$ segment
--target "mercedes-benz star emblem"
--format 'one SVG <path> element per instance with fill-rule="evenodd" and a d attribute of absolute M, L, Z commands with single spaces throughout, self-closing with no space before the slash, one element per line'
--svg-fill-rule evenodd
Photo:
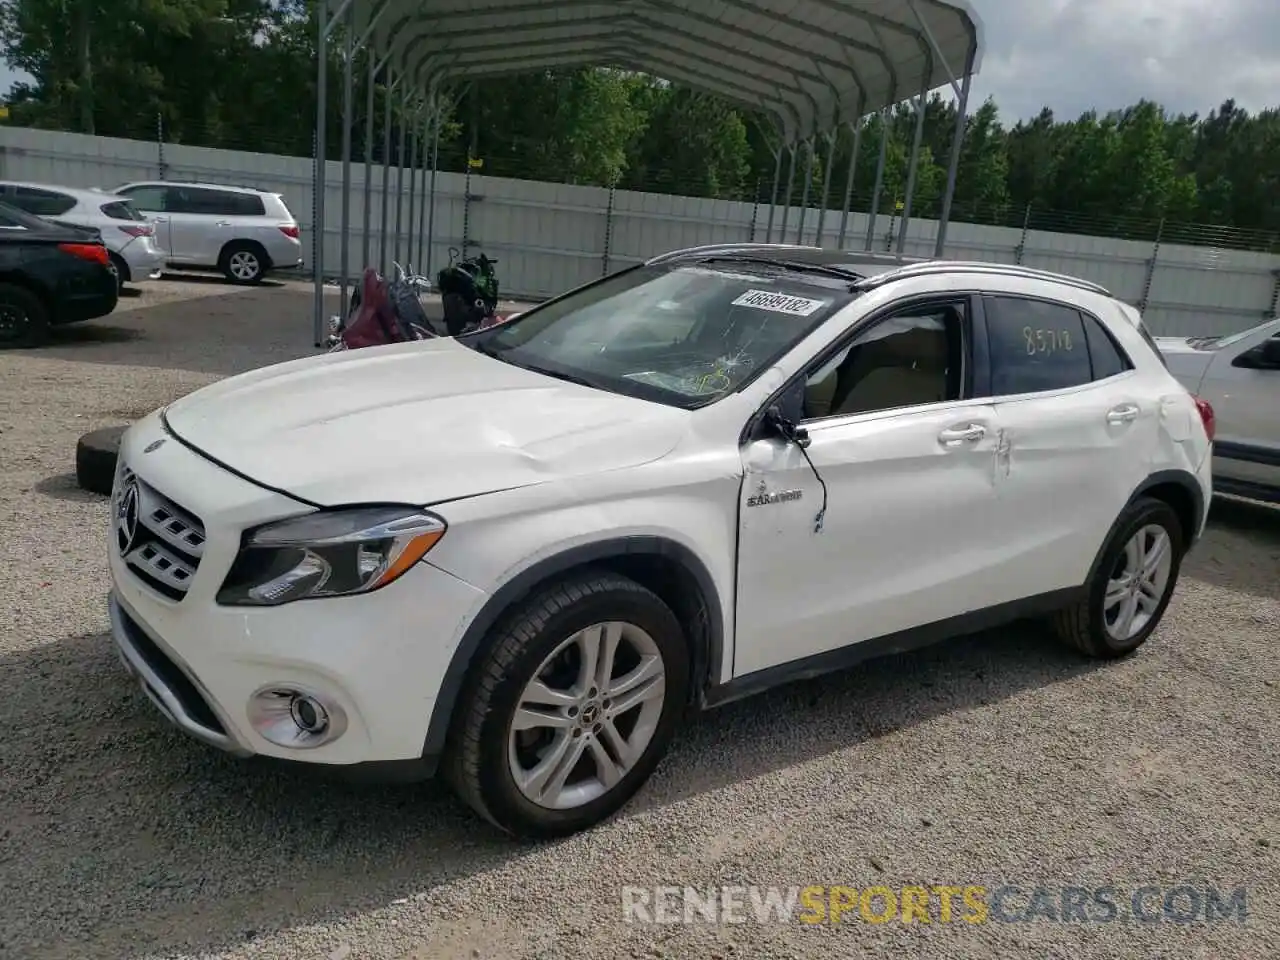
<path fill-rule="evenodd" d="M 129 481 L 123 491 L 117 507 L 116 516 L 117 538 L 121 554 L 128 554 L 134 544 L 137 534 L 139 515 L 139 491 L 136 482 Z"/>

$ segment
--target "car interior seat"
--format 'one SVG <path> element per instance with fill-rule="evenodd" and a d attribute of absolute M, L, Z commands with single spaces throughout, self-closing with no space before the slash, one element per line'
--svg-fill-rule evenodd
<path fill-rule="evenodd" d="M 942 316 L 944 323 L 941 329 L 915 328 L 855 346 L 835 370 L 805 390 L 805 412 L 808 417 L 843 415 L 942 401 L 947 398 L 952 379 L 949 364 L 950 352 L 948 331 L 959 318 L 949 314 Z"/>

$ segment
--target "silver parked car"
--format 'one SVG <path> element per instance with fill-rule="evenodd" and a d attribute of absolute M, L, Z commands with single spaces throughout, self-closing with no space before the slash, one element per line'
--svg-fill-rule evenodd
<path fill-rule="evenodd" d="M 168 252 L 168 264 L 188 269 L 216 269 L 236 284 L 257 284 L 270 271 L 295 269 L 303 263 L 299 225 L 280 194 L 252 188 L 208 183 L 156 181 L 130 183 L 117 188 L 114 193 L 127 197 L 156 223 L 159 239 Z"/>
<path fill-rule="evenodd" d="M 1214 491 L 1280 504 L 1280 317 L 1226 337 L 1154 338 L 1170 371 L 1188 390 L 1209 402 L 1216 414 L 1216 436 L 1212 466 Z"/>
<path fill-rule="evenodd" d="M 99 190 L 75 188 L 39 183 L 0 181 L 0 201 L 38 217 L 98 229 L 117 273 L 118 286 L 158 278 L 167 254 L 157 242 L 155 225 L 148 221 L 130 200 Z"/>

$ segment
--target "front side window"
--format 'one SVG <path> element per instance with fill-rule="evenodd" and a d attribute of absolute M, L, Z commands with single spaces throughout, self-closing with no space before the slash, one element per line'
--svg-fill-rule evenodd
<path fill-rule="evenodd" d="M 876 322 L 824 362 L 806 379 L 803 400 L 803 419 L 810 420 L 849 415 L 956 400 L 961 397 L 965 311 L 964 301 L 917 305 Z"/>
<path fill-rule="evenodd" d="M 592 386 L 690 409 L 711 403 L 735 391 L 772 364 L 852 298 L 847 281 L 755 264 L 718 263 L 716 267 L 656 265 L 629 270 L 536 308 L 509 323 L 463 338 L 462 342 L 500 360 Z"/>
<path fill-rule="evenodd" d="M 168 200 L 169 188 L 155 185 L 146 185 L 124 189 L 121 193 L 129 199 L 138 210 L 149 212 L 166 212 L 171 209 Z"/>
<path fill-rule="evenodd" d="M 1093 377 L 1083 319 L 1077 311 L 1064 305 L 1013 297 L 994 296 L 983 299 L 990 354 L 991 392 L 994 397 L 1058 390 L 1090 383 Z"/>

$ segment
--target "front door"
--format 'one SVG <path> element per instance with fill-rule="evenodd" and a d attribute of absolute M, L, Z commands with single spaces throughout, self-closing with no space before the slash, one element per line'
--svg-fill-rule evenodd
<path fill-rule="evenodd" d="M 965 399 L 968 326 L 964 302 L 919 304 L 876 321 L 814 366 L 805 383 L 802 405 L 808 448 L 774 439 L 755 440 L 743 450 L 745 478 L 741 507 L 734 676 L 742 676 L 987 607 L 991 539 L 998 534 L 994 483 L 997 425 L 994 407 L 986 401 Z"/>
<path fill-rule="evenodd" d="M 170 232 L 170 216 L 168 212 L 168 200 L 169 188 L 159 185 L 141 185 L 122 192 L 154 227 L 154 239 L 157 246 L 164 251 L 167 260 L 174 260 Z"/>

